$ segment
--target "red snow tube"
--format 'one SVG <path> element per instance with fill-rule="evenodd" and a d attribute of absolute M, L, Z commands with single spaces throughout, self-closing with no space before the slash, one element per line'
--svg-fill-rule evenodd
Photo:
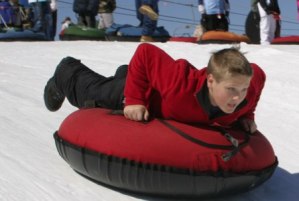
<path fill-rule="evenodd" d="M 278 45 L 281 44 L 291 44 L 298 45 L 299 43 L 299 36 L 283 36 L 285 37 L 280 37 L 273 39 L 271 43 L 274 44 Z"/>
<path fill-rule="evenodd" d="M 250 40 L 247 36 L 243 35 L 239 35 L 232 32 L 222 31 L 207 31 L 199 38 L 198 42 L 199 44 L 216 43 L 224 44 L 231 43 L 238 43 L 242 42 L 249 43 L 250 41 Z"/>
<path fill-rule="evenodd" d="M 117 115 L 106 109 L 92 108 L 79 110 L 71 114 L 64 120 L 59 129 L 54 135 L 57 149 L 61 157 L 76 171 L 90 179 L 105 185 L 119 189 L 137 193 L 173 197 L 214 197 L 238 193 L 250 190 L 264 182 L 271 177 L 277 165 L 277 160 L 274 154 L 272 147 L 266 138 L 259 131 L 248 138 L 247 134 L 236 128 L 225 130 L 221 128 L 189 125 L 169 120 L 163 120 L 155 119 L 147 123 L 134 122 L 126 119 L 121 115 Z"/>

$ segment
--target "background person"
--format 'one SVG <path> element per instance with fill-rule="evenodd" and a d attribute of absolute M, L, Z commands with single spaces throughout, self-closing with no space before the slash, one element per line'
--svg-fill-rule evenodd
<path fill-rule="evenodd" d="M 32 31 L 37 32 L 44 32 L 45 34 L 45 38 L 48 40 L 53 40 L 53 21 L 52 17 L 50 4 L 50 0 L 28 0 L 28 1 L 33 13 L 33 24 Z"/>
<path fill-rule="evenodd" d="M 95 28 L 96 26 L 96 16 L 98 12 L 99 2 L 99 0 L 74 0 L 73 5 L 73 11 L 78 14 L 78 23 L 79 25 L 88 27 Z"/>
<path fill-rule="evenodd" d="M 228 20 L 230 8 L 229 1 L 227 0 L 198 0 L 198 8 L 199 12 L 201 15 L 201 24 L 206 31 L 219 30 L 224 31 L 228 31 L 229 29 L 229 22 Z"/>
<path fill-rule="evenodd" d="M 257 4 L 260 17 L 260 21 L 259 25 L 260 29 L 260 44 L 265 45 L 269 45 L 275 37 L 276 30 L 278 21 L 280 21 L 280 9 L 277 0 L 258 0 Z"/>

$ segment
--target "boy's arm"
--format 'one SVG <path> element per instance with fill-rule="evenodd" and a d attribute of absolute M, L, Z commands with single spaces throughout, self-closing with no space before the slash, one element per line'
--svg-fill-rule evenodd
<path fill-rule="evenodd" d="M 190 70 L 189 63 L 185 60 L 180 60 L 176 61 L 172 58 L 165 52 L 159 48 L 150 44 L 144 43 L 139 46 L 131 60 L 129 65 L 127 78 L 125 88 L 125 105 L 141 105 L 148 106 L 150 96 L 153 90 L 158 91 L 161 96 L 163 96 L 168 93 L 168 92 L 177 88 L 182 88 L 184 84 L 185 76 L 188 76 L 188 70 Z"/>

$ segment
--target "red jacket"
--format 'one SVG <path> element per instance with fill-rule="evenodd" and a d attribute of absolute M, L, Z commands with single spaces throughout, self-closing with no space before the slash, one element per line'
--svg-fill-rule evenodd
<path fill-rule="evenodd" d="M 152 116 L 165 118 L 187 123 L 193 123 L 216 124 L 224 126 L 228 126 L 233 123 L 241 117 L 245 117 L 254 119 L 254 112 L 265 82 L 265 73 L 256 64 L 252 64 L 254 74 L 250 84 L 246 98 L 238 107 L 235 112 L 228 114 L 222 112 L 212 118 L 210 111 L 211 105 L 208 96 L 208 89 L 206 83 L 206 68 L 198 70 L 187 61 L 183 59 L 175 60 L 162 50 L 155 46 L 146 43 L 140 45 L 136 51 L 130 62 L 125 88 L 125 105 L 141 104 L 147 106 Z"/>

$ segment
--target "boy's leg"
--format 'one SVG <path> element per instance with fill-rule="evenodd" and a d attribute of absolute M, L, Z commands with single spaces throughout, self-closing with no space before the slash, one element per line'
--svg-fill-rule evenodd
<path fill-rule="evenodd" d="M 85 107 L 86 101 L 94 101 L 96 104 L 96 106 L 102 107 L 110 109 L 122 109 L 123 94 L 123 90 L 125 82 L 125 78 L 119 78 L 110 77 L 108 78 L 96 73 L 88 68 L 84 65 L 79 60 L 69 57 L 65 57 L 60 63 L 57 67 L 53 77 L 49 80 L 44 93 L 45 103 L 47 107 L 50 111 L 55 111 L 59 109 L 63 101 L 66 96 L 70 103 L 76 107 L 81 108 Z M 53 96 L 57 94 L 63 97 L 58 99 Z"/>
<path fill-rule="evenodd" d="M 128 65 L 122 65 L 118 67 L 115 73 L 114 78 L 119 79 L 126 78 L 128 70 Z"/>

